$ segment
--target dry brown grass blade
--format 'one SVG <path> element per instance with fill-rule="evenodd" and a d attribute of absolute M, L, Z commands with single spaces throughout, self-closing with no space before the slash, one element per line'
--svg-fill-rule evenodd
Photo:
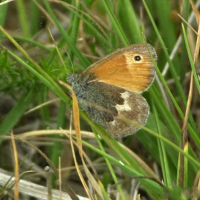
<path fill-rule="evenodd" d="M 73 109 L 74 125 L 76 133 L 76 137 L 80 140 L 77 141 L 77 145 L 79 150 L 79 152 L 81 159 L 83 159 L 82 148 L 81 138 L 80 129 L 80 123 L 79 118 L 80 120 L 79 111 L 78 102 L 75 94 L 72 88 L 67 84 L 61 81 L 59 81 L 59 83 L 66 87 L 68 89 L 69 89 L 72 95 L 73 103 Z M 87 194 L 90 199 L 93 199 L 93 197 L 89 190 L 89 189 L 84 179 L 80 169 L 77 161 L 73 144 L 73 140 L 70 133 L 69 137 L 72 151 L 72 152 L 76 168 L 81 181 L 85 190 Z"/>
<path fill-rule="evenodd" d="M 190 1 L 191 4 L 194 11 L 198 26 L 198 30 L 197 37 L 196 45 L 194 55 L 194 61 L 195 67 L 198 60 L 199 53 L 200 41 L 200 37 L 199 39 L 200 33 L 200 14 L 199 12 L 192 1 Z"/>
<path fill-rule="evenodd" d="M 50 100 L 35 107 L 30 109 L 26 112 L 23 114 L 28 114 L 35 111 L 40 109 L 45 106 L 52 104 L 56 102 L 60 102 L 60 98 L 55 98 L 57 99 Z"/>
<path fill-rule="evenodd" d="M 141 200 L 140 194 L 137 195 L 137 200 Z"/>
<path fill-rule="evenodd" d="M 92 186 L 99 196 L 103 199 L 103 195 L 101 191 L 101 189 L 99 185 L 89 170 L 86 164 L 85 163 L 84 159 L 82 158 L 84 157 L 81 157 L 83 165 L 86 175 L 90 182 Z"/>
<path fill-rule="evenodd" d="M 99 185 L 96 180 L 95 180 L 93 176 L 88 169 L 86 164 L 85 164 L 84 160 L 82 160 L 83 162 L 83 167 L 85 171 L 86 175 L 90 182 L 92 186 L 98 195 L 103 199 L 103 196 Z M 86 153 L 82 150 L 82 154 L 85 159 L 86 159 L 89 164 L 89 165 L 93 171 L 96 177 L 98 177 L 97 173 L 95 169 L 92 165 L 92 163 Z M 75 162 L 76 167 L 78 173 L 80 178 L 81 178 L 81 181 L 84 180 L 82 177 L 81 171 L 79 166 L 78 164 L 77 166 Z M 77 143 L 71 138 L 73 137 L 70 137 L 72 134 L 67 135 L 66 133 L 67 138 L 68 136 L 71 142 L 72 141 L 74 145 L 76 145 L 78 149 Z M 75 156 L 75 155 L 76 154 L 72 155 Z M 75 159 L 74 161 L 76 161 Z M 75 158 L 76 160 L 76 157 Z"/>
<path fill-rule="evenodd" d="M 36 150 L 39 154 L 43 156 L 51 168 L 54 172 L 57 178 L 59 178 L 59 173 L 57 169 L 48 157 L 39 149 L 35 146 L 29 142 L 23 139 L 18 137 L 19 136 L 15 136 L 15 138 L 20 140 L 24 143 L 25 143 Z M 73 200 L 78 200 L 78 198 L 74 192 L 66 183 L 67 182 L 63 182 L 62 187 L 62 191 L 67 192 Z"/>
<path fill-rule="evenodd" d="M 200 170 L 199 170 L 195 178 L 192 190 L 192 199 L 196 199 L 195 198 L 198 192 L 199 194 L 200 192 L 199 188 L 200 186 Z"/>
<path fill-rule="evenodd" d="M 72 93 L 73 103 L 73 107 L 74 123 L 77 139 L 78 137 L 81 141 L 80 129 L 79 114 L 78 102 L 74 93 L 71 87 L 66 84 L 67 83 L 59 82 L 68 88 Z M 93 176 L 88 169 L 86 164 L 85 163 L 83 156 L 82 145 L 82 143 L 78 141 L 77 144 L 79 149 L 79 153 L 82 161 L 85 172 L 88 178 L 95 190 L 102 199 L 103 197 L 103 196 L 100 188 L 98 183 L 97 182 L 94 178 Z M 80 170 L 79 167 L 77 168 L 78 172 Z M 84 186 L 86 190 L 87 192 L 87 190 L 86 186 Z M 89 194 L 90 192 L 88 191 L 87 193 Z M 74 153 L 74 157 L 75 159 L 75 155 Z M 82 176 L 81 174 L 80 178 Z M 70 139 L 71 142 L 71 137 Z M 82 182 L 83 184 L 83 179 Z M 71 134 L 69 135 L 71 136 Z M 73 148 L 73 145 L 72 146 Z M 75 160 L 76 162 L 76 159 Z M 79 173 L 80 175 L 80 172 Z"/>
<path fill-rule="evenodd" d="M 193 93 L 194 79 L 193 72 L 191 72 L 190 85 L 189 91 L 186 108 L 184 121 L 183 123 L 182 130 L 181 143 L 181 147 L 182 149 L 187 151 L 188 150 L 187 145 L 188 147 L 188 137 L 187 130 L 189 115 Z M 194 55 L 193 61 L 194 59 L 194 63 L 196 66 L 196 62 L 199 54 L 200 41 L 199 39 L 200 31 L 200 16 L 198 11 L 192 1 L 190 1 L 192 8 L 195 14 L 196 20 L 198 24 L 198 28 L 196 45 Z M 184 186 L 184 167 L 185 159 L 183 155 L 181 153 L 180 155 L 180 163 L 179 180 L 179 186 L 182 187 Z"/>
<path fill-rule="evenodd" d="M 79 149 L 80 157 L 82 153 L 81 149 L 82 151 L 82 143 L 79 141 L 81 141 L 80 126 L 80 120 L 79 111 L 78 102 L 75 94 L 73 90 L 68 84 L 63 82 L 64 81 L 59 81 L 60 84 L 64 86 L 68 89 L 69 89 L 72 95 L 73 103 L 73 111 L 74 121 L 74 125 L 76 133 L 76 137 L 80 140 L 77 141 L 77 145 L 78 145 Z"/>
<path fill-rule="evenodd" d="M 181 20 L 185 22 L 185 24 L 187 24 L 188 28 L 189 26 L 191 30 L 197 35 L 198 35 L 198 32 L 189 24 L 188 23 L 181 15 L 177 14 L 181 19 Z"/>
<path fill-rule="evenodd" d="M 59 156 L 59 185 L 60 197 L 62 200 L 62 186 L 61 188 L 62 184 L 62 180 L 61 169 L 61 159 Z"/>
<path fill-rule="evenodd" d="M 91 161 L 85 152 L 82 149 L 82 152 L 83 157 L 82 157 L 81 157 L 83 165 L 83 167 L 85 171 L 85 173 L 93 188 L 99 196 L 103 199 L 103 195 L 100 187 L 97 181 L 95 180 L 100 178 L 98 178 L 98 175 L 95 168 L 94 168 L 92 163 Z M 83 158 L 84 157 L 85 159 L 88 163 L 90 167 L 95 175 L 96 179 L 94 177 L 89 170 Z M 78 144 L 74 142 L 75 146 L 76 145 Z"/>
<path fill-rule="evenodd" d="M 77 172 L 82 183 L 85 190 L 87 194 L 90 199 L 94 199 L 93 198 L 92 194 L 91 194 L 89 189 L 84 179 L 79 166 L 76 158 L 74 147 L 73 142 L 73 140 L 70 133 L 69 137 L 71 146 L 72 152 L 73 157 Z M 79 151 L 80 153 L 80 150 Z M 81 154 L 82 156 L 82 153 Z"/>
<path fill-rule="evenodd" d="M 19 180 L 19 170 L 18 157 L 16 145 L 14 135 L 12 130 L 11 132 L 11 138 L 13 149 L 14 156 L 15 170 L 15 178 L 16 182 L 15 180 L 14 193 L 14 199 L 17 200 L 19 199 L 19 184 L 18 186 Z"/>
<path fill-rule="evenodd" d="M 70 86 L 65 83 L 61 81 L 59 81 L 60 83 L 61 84 L 68 88 L 71 91 L 73 100 L 73 107 L 74 123 L 77 139 L 78 137 L 81 141 L 80 129 L 79 114 L 78 102 L 73 90 L 72 89 Z M 90 172 L 87 167 L 84 161 L 82 147 L 82 143 L 79 141 L 77 141 L 77 145 L 79 149 L 79 153 L 82 160 L 83 166 L 86 174 L 89 180 L 94 187 L 97 193 L 103 198 L 103 196 L 100 189 L 98 184 L 91 173 Z M 74 150 L 72 139 L 70 134 L 69 138 L 70 138 L 71 145 L 73 154 L 74 160 L 77 170 L 78 173 L 83 185 L 85 189 L 85 190 L 90 198 L 93 199 L 92 195 L 91 195 L 88 187 L 84 180 L 77 162 Z"/>

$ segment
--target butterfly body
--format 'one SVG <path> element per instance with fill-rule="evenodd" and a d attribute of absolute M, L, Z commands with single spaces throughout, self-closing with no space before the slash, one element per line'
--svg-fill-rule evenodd
<path fill-rule="evenodd" d="M 154 79 L 155 69 L 150 58 L 146 44 L 140 44 L 138 45 L 132 45 L 119 50 L 107 56 L 103 59 L 94 64 L 81 73 L 73 75 L 69 74 L 67 78 L 68 81 L 71 85 L 77 97 L 79 104 L 94 122 L 103 126 L 112 137 L 123 137 L 135 133 L 139 128 L 137 124 L 144 126 L 148 117 L 149 111 L 149 107 L 145 99 L 141 96 L 141 92 L 147 89 Z M 149 45 L 148 47 L 154 58 L 156 59 L 156 54 L 154 49 Z M 144 67 L 140 66 L 144 63 Z"/>

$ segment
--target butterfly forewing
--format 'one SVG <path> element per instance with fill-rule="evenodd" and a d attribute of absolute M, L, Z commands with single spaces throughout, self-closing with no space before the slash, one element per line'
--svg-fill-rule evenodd
<path fill-rule="evenodd" d="M 119 50 L 109 55 L 102 60 L 96 63 L 87 69 L 84 73 L 89 73 L 94 74 L 95 80 L 94 81 L 103 82 L 107 84 L 114 85 L 125 89 L 131 91 L 140 93 L 148 88 L 151 84 L 154 79 L 155 73 L 155 68 L 150 55 L 156 60 L 156 53 L 153 47 L 149 45 L 145 44 L 139 44 L 137 45 L 132 45 Z M 140 58 L 140 60 L 136 59 Z"/>

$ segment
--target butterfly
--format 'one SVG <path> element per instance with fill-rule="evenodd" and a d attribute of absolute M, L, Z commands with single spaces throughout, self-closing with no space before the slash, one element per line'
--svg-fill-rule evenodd
<path fill-rule="evenodd" d="M 112 137 L 117 138 L 125 137 L 125 136 L 133 134 L 140 129 L 137 124 L 141 126 L 145 126 L 149 113 L 149 105 L 141 93 L 147 90 L 153 82 L 155 75 L 155 67 L 153 63 L 152 58 L 156 61 L 157 57 L 155 49 L 149 44 L 144 43 L 140 44 L 134 44 L 116 51 L 110 54 L 93 64 L 80 74 L 67 74 L 67 81 L 72 87 L 76 95 L 78 102 L 81 107 L 94 122 L 102 126 Z"/>

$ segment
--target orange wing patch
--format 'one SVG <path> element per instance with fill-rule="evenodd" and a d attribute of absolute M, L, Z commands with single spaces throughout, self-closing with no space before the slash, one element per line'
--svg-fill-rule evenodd
<path fill-rule="evenodd" d="M 93 73 L 95 77 L 95 81 L 102 82 L 116 86 L 134 92 L 140 93 L 145 90 L 150 86 L 153 81 L 155 74 L 155 68 L 151 58 L 145 44 L 141 48 L 141 43 L 138 50 L 137 45 L 130 46 L 115 52 L 106 57 L 102 60 L 94 64 L 85 71 L 88 73 Z M 154 49 L 149 45 L 148 47 L 150 52 L 156 61 L 156 54 Z M 136 58 L 136 56 L 140 56 Z"/>

